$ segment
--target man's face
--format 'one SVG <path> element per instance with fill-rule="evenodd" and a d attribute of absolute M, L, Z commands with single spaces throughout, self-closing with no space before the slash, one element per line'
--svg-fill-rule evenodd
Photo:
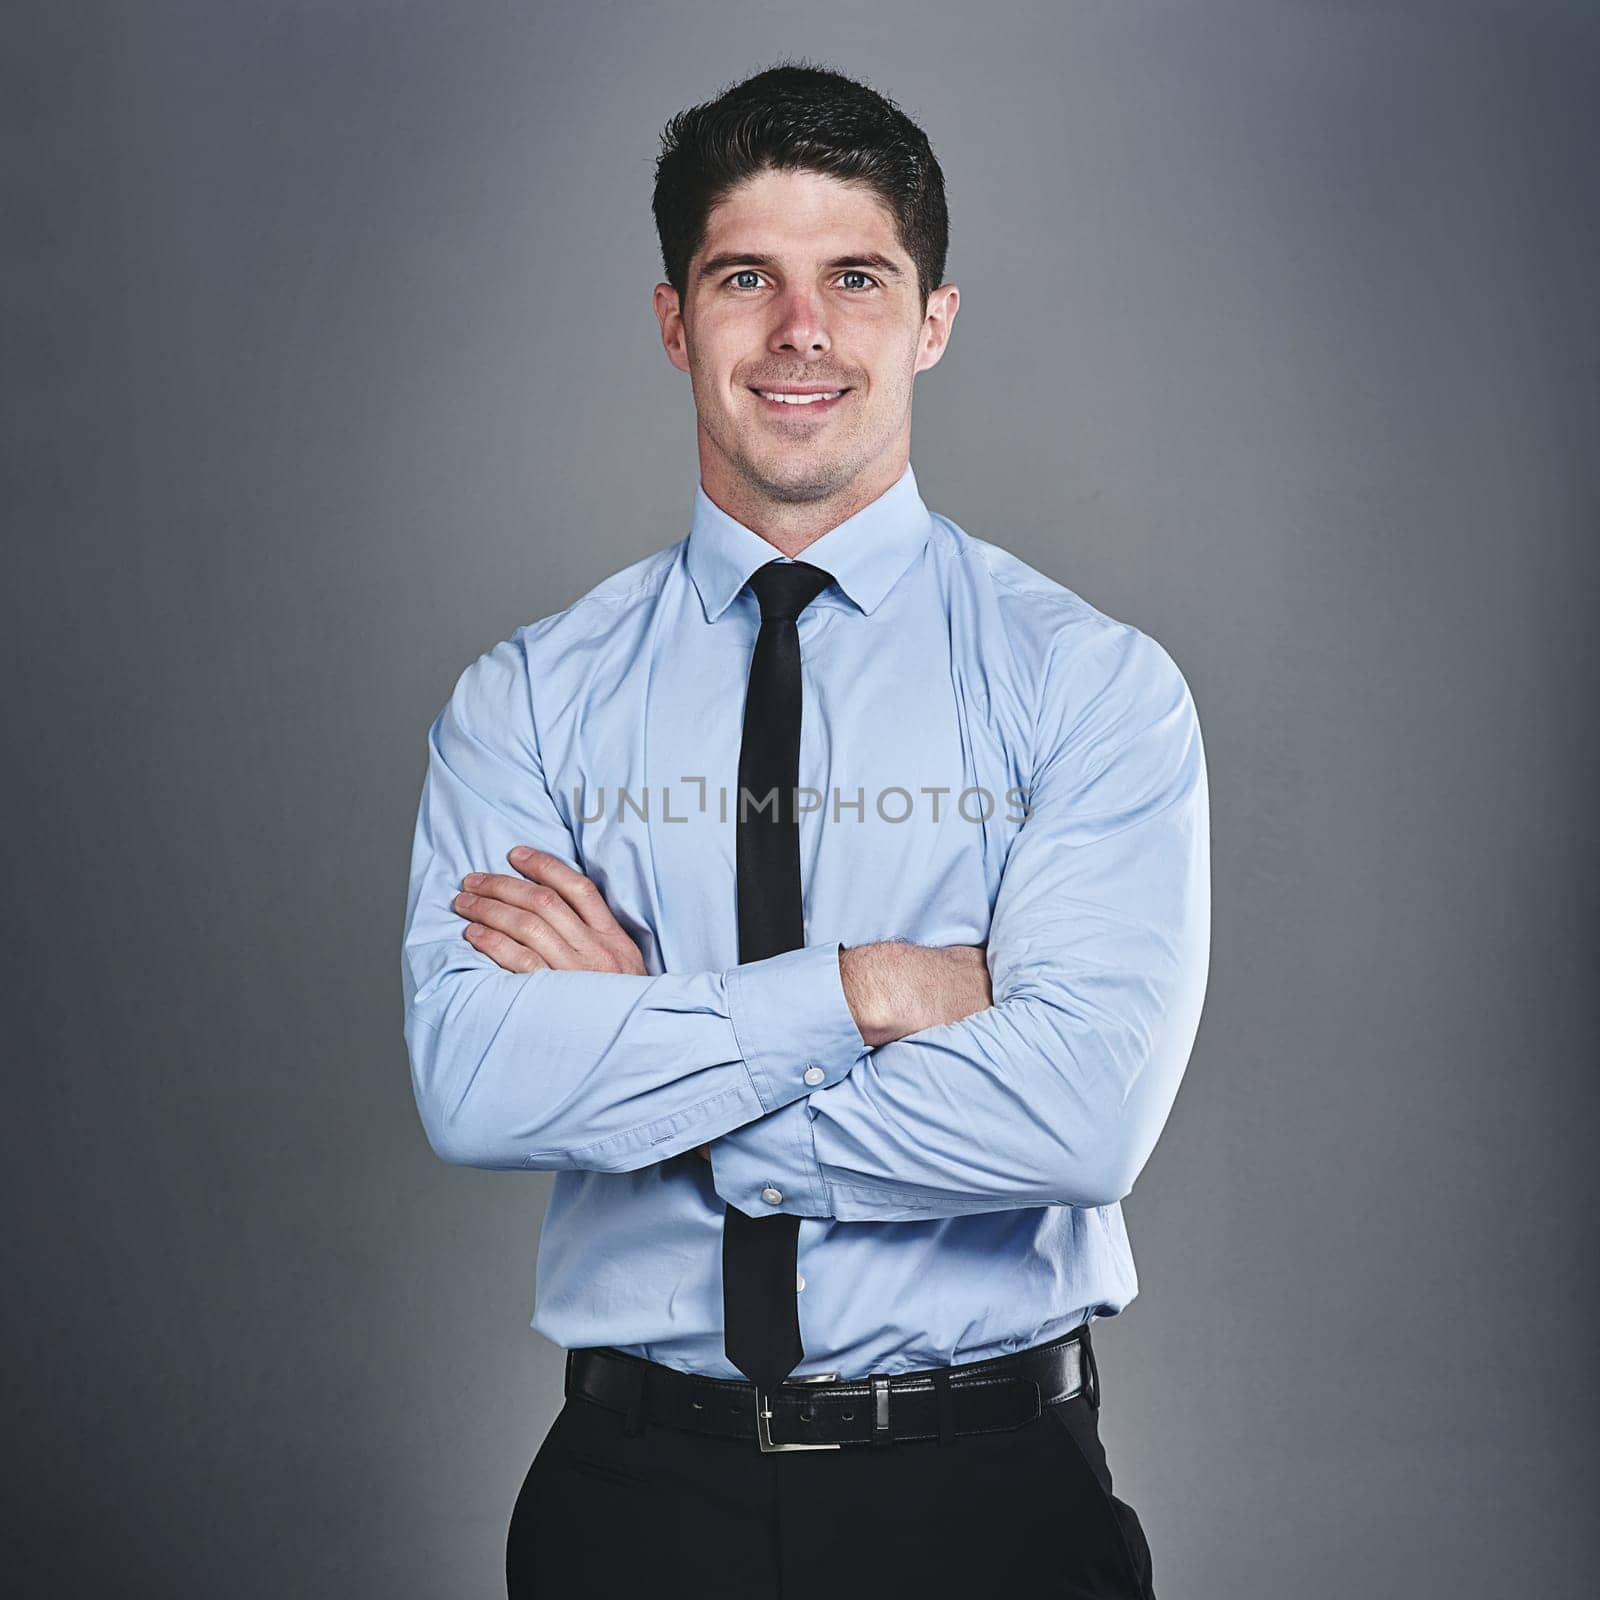
<path fill-rule="evenodd" d="M 690 262 L 685 305 L 665 283 L 656 290 L 656 307 L 669 357 L 691 376 L 699 427 L 702 475 L 709 486 L 735 479 L 741 492 L 784 503 L 828 498 L 907 456 L 914 375 L 940 359 L 958 294 L 953 285 L 939 289 L 922 305 L 914 265 L 899 242 L 891 214 L 871 190 L 819 174 L 768 170 L 743 183 L 710 213 L 705 243 Z M 777 401 L 762 394 L 794 390 L 840 392 L 834 399 Z"/>

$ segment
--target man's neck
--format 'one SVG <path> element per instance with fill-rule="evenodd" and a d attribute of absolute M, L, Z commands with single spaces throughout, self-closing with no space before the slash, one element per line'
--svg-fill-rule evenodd
<path fill-rule="evenodd" d="M 783 555 L 797 560 L 811 544 L 883 495 L 903 474 L 909 459 L 908 453 L 886 465 L 874 464 L 833 495 L 821 499 L 799 502 L 777 500 L 752 487 L 746 479 L 729 471 L 708 472 L 703 464 L 700 486 L 718 508 L 768 542 Z"/>

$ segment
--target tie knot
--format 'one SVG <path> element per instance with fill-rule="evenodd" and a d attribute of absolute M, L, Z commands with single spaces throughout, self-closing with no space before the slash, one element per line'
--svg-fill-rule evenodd
<path fill-rule="evenodd" d="M 831 573 L 803 561 L 772 561 L 758 569 L 749 579 L 747 584 L 758 600 L 763 620 L 796 620 L 805 609 L 834 579 Z"/>

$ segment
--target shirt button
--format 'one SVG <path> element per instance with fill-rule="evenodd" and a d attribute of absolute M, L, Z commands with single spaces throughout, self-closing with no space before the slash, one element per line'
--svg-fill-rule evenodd
<path fill-rule="evenodd" d="M 805 1287 L 805 1280 L 803 1275 L 797 1273 L 797 1292 L 803 1291 Z"/>
<path fill-rule="evenodd" d="M 822 1082 L 825 1077 L 825 1073 L 820 1067 L 812 1066 L 804 1072 L 804 1081 L 809 1085 L 815 1085 Z"/>
<path fill-rule="evenodd" d="M 779 1204 L 783 1197 L 781 1191 L 774 1186 L 768 1185 L 762 1192 L 762 1199 L 768 1203 L 774 1205 Z"/>

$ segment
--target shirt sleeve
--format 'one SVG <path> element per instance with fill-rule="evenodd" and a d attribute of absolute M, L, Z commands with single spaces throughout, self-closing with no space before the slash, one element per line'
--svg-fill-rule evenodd
<path fill-rule="evenodd" d="M 899 1221 L 1055 1204 L 1098 1208 L 1127 1195 L 1165 1125 L 1196 1037 L 1209 965 L 1210 884 L 1208 794 L 1204 753 L 1195 707 L 1182 673 L 1155 639 L 1126 625 L 1103 645 L 1100 669 L 1078 665 L 1074 692 L 1047 688 L 1039 761 L 998 888 L 987 944 L 993 1005 L 956 1023 L 929 1028 L 870 1051 L 850 1074 L 711 1144 L 714 1184 L 724 1199 L 753 1214 L 764 1187 L 784 1196 L 764 1209 L 843 1220 Z"/>
<path fill-rule="evenodd" d="M 427 734 L 427 759 L 412 849 L 402 952 L 404 1029 L 416 1102 L 430 1146 L 446 1162 L 488 1168 L 635 1170 L 683 1152 L 845 1076 L 867 1049 L 843 992 L 838 943 L 831 940 L 718 971 L 644 976 L 546 969 L 508 973 L 464 938 L 467 921 L 451 904 L 468 871 L 513 873 L 506 852 L 519 843 L 546 850 L 582 871 L 572 835 L 549 792 L 538 748 L 521 630 L 467 667 Z"/>

